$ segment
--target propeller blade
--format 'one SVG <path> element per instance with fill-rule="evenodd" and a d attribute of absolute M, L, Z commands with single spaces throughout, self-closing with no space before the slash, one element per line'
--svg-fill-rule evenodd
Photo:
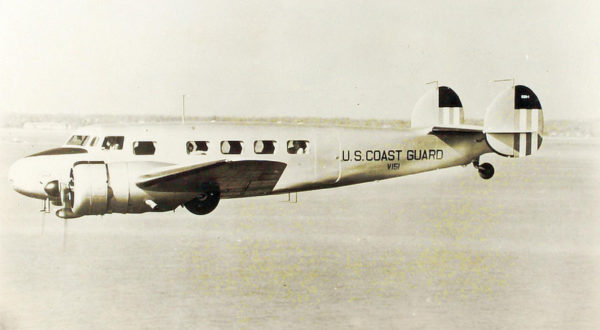
<path fill-rule="evenodd" d="M 68 222 L 67 219 L 64 219 L 63 222 L 63 252 L 66 251 L 67 237 L 67 233 L 68 225 L 67 227 Z"/>

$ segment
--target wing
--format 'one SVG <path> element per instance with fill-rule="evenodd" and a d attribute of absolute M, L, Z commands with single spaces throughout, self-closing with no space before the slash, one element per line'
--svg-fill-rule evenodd
<path fill-rule="evenodd" d="M 227 198 L 263 195 L 270 193 L 278 181 L 287 165 L 281 162 L 260 160 L 230 161 L 220 160 L 218 161 L 192 165 L 174 166 L 159 169 L 139 177 L 136 185 L 142 189 L 161 192 L 200 192 L 206 184 L 218 184 L 221 192 L 221 196 Z"/>

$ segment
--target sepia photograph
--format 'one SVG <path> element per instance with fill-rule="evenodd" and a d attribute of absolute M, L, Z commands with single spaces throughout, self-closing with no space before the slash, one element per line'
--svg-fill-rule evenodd
<path fill-rule="evenodd" d="M 0 200 L 0 329 L 599 329 L 600 323 L 600 1 L 442 1 L 364 1 L 194 1 L 0 0 Z"/>

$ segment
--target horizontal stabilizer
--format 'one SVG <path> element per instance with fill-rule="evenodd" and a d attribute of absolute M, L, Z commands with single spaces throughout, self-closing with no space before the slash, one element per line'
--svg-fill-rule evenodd
<path fill-rule="evenodd" d="M 454 132 L 475 133 L 481 133 L 483 132 L 483 128 L 479 126 L 471 125 L 458 125 L 456 126 L 436 126 L 432 127 L 431 131 L 432 133 L 441 132 Z"/>

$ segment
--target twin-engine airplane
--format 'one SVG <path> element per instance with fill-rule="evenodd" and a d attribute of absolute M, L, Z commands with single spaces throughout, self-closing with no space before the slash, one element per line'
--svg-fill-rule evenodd
<path fill-rule="evenodd" d="M 413 110 L 410 129 L 369 129 L 217 124 L 119 125 L 82 127 L 61 147 L 44 151 L 18 160 L 10 169 L 9 178 L 14 190 L 26 196 L 44 200 L 44 208 L 47 212 L 51 204 L 61 207 L 55 215 L 66 218 L 113 213 L 141 213 L 173 210 L 181 205 L 194 214 L 203 215 L 213 211 L 221 199 L 278 194 L 336 187 L 390 178 L 472 163 L 483 179 L 490 179 L 494 173 L 493 165 L 479 163 L 480 155 L 493 152 L 506 157 L 520 157 L 534 154 L 541 145 L 543 127 L 542 108 L 536 95 L 526 86 L 516 85 L 499 94 L 486 111 L 483 127 L 464 125 L 464 112 L 458 95 L 450 88 L 444 86 L 433 89 L 420 99 Z"/>

